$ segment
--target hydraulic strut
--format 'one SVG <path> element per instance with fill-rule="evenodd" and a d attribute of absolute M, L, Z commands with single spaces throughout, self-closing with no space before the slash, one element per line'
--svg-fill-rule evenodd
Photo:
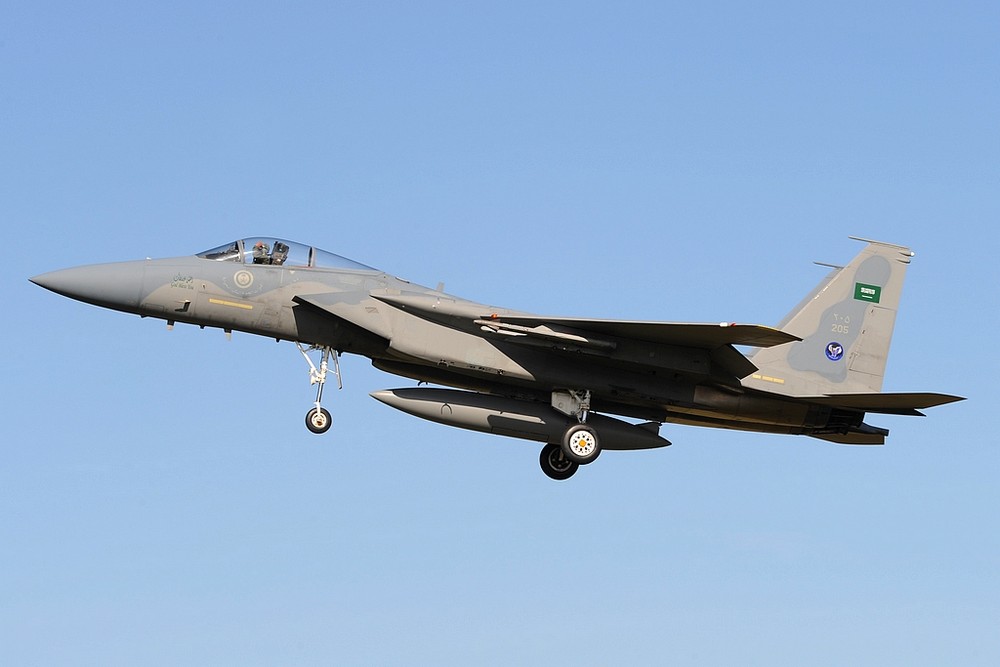
<path fill-rule="evenodd" d="M 322 398 L 329 368 L 329 362 L 332 355 L 333 361 L 333 372 L 338 381 L 338 390 L 343 388 L 342 378 L 339 363 L 339 352 L 328 346 L 313 346 L 305 347 L 301 342 L 296 342 L 297 347 L 309 366 L 310 385 L 318 385 L 313 409 L 307 414 L 306 421 L 308 427 L 315 433 L 322 433 L 329 429 L 331 422 L 328 411 L 322 408 Z M 309 355 L 313 350 L 319 350 L 321 354 L 318 368 Z"/>

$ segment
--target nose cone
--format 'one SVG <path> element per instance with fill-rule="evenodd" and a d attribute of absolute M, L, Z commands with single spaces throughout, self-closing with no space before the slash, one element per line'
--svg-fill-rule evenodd
<path fill-rule="evenodd" d="M 67 297 L 100 306 L 119 310 L 134 311 L 138 309 L 142 287 L 145 262 L 139 261 L 92 265 L 61 270 L 43 274 L 30 278 L 33 283 Z"/>

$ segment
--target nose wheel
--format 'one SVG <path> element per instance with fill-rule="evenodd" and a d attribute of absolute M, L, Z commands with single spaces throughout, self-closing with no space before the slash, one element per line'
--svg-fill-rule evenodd
<path fill-rule="evenodd" d="M 312 346 L 308 348 L 297 342 L 296 344 L 300 352 L 310 367 L 310 385 L 317 385 L 316 399 L 313 408 L 306 413 L 305 422 L 307 427 L 313 434 L 322 434 L 329 430 L 332 425 L 332 417 L 329 411 L 321 406 L 323 391 L 329 369 L 329 362 L 332 355 L 334 366 L 333 373 L 337 376 L 339 390 L 343 388 L 339 363 L 339 353 L 329 347 L 320 347 Z M 319 350 L 321 354 L 320 362 L 318 368 L 308 353 L 315 350 Z"/>
<path fill-rule="evenodd" d="M 306 415 L 305 422 L 308 429 L 313 433 L 318 434 L 322 434 L 329 430 L 332 424 L 332 417 L 328 410 L 321 407 L 317 408 L 313 407 Z"/>

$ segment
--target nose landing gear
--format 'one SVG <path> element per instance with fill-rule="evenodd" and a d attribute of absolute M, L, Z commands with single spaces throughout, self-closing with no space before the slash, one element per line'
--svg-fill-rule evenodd
<path fill-rule="evenodd" d="M 321 402 L 327 374 L 329 370 L 329 361 L 332 355 L 334 363 L 334 372 L 338 381 L 338 390 L 343 388 L 339 362 L 339 352 L 328 346 L 319 347 L 315 346 L 305 347 L 300 343 L 296 342 L 297 347 L 310 368 L 310 384 L 318 385 L 314 406 L 307 414 L 305 420 L 306 426 L 312 433 L 321 434 L 329 430 L 332 425 L 332 417 L 329 411 L 322 407 Z M 318 369 L 308 354 L 317 349 L 321 352 L 320 363 Z"/>
<path fill-rule="evenodd" d="M 332 426 L 332 417 L 327 409 L 320 407 L 315 407 L 310 409 L 306 416 L 305 421 L 307 427 L 313 434 L 323 434 Z"/>

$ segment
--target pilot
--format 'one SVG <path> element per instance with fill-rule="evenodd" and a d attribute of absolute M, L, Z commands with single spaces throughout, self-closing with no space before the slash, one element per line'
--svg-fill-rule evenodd
<path fill-rule="evenodd" d="M 269 246 L 262 241 L 258 241 L 253 248 L 253 264 L 270 264 L 269 252 L 270 252 Z"/>

